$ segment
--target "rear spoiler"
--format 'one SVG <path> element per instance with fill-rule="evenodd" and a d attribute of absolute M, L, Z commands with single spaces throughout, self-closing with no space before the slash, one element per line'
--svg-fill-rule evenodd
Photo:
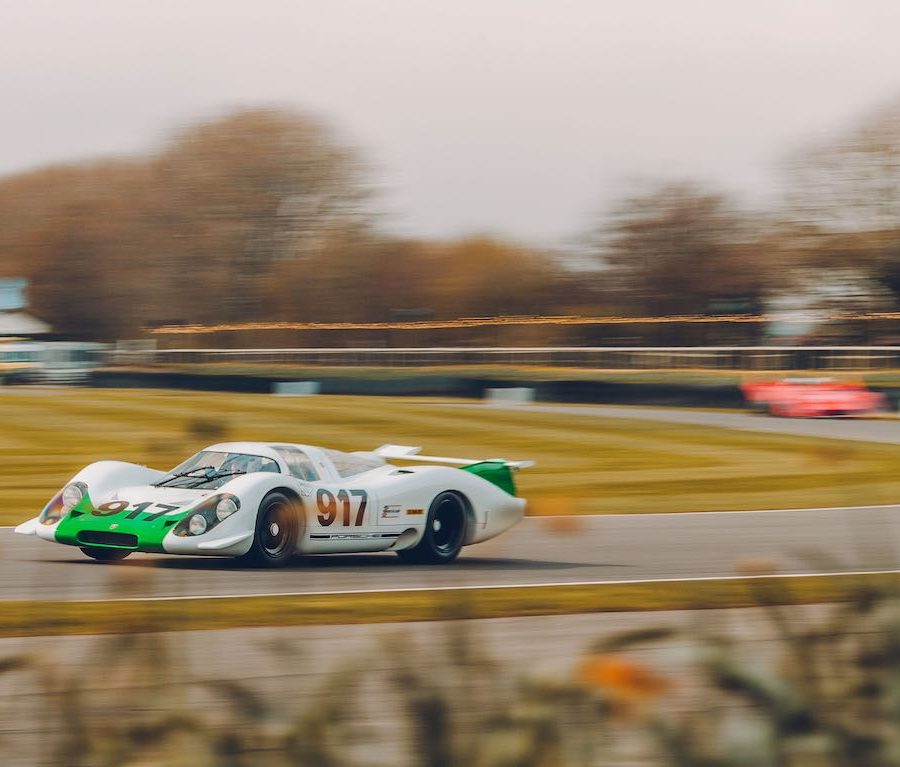
<path fill-rule="evenodd" d="M 430 463 L 457 465 L 463 466 L 480 463 L 500 463 L 513 470 L 528 468 L 535 465 L 535 461 L 511 461 L 499 458 L 491 459 L 474 459 L 430 456 L 420 455 L 421 447 L 386 444 L 374 449 L 373 454 L 385 459 L 397 459 Z"/>

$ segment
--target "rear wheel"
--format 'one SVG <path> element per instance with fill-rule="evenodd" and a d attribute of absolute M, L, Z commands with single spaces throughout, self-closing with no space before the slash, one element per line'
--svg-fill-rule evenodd
<path fill-rule="evenodd" d="M 443 564 L 451 562 L 459 555 L 465 537 L 467 517 L 465 505 L 461 497 L 453 492 L 443 492 L 436 497 L 430 506 L 424 533 L 420 542 L 411 548 L 397 551 L 398 556 L 405 562 L 420 564 Z"/>
<path fill-rule="evenodd" d="M 273 492 L 264 497 L 259 508 L 253 542 L 249 551 L 240 558 L 244 563 L 260 567 L 282 567 L 290 562 L 295 552 L 300 530 L 300 513 L 299 502 L 279 492 Z"/>
<path fill-rule="evenodd" d="M 96 547 L 81 547 L 81 551 L 87 556 L 98 561 L 105 562 L 111 562 L 120 561 L 126 558 L 131 552 L 130 550 Z"/>

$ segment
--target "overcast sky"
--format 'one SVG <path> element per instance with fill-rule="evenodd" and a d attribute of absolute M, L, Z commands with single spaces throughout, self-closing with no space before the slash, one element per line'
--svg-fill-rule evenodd
<path fill-rule="evenodd" d="M 365 151 L 385 192 L 395 229 L 421 236 L 447 236 L 482 231 L 561 243 L 588 227 L 591 216 L 635 178 L 692 176 L 759 197 L 775 187 L 777 161 L 793 146 L 840 129 L 871 108 L 900 95 L 900 2 L 893 0 L 320 0 L 0 0 L 0 174 L 57 161 L 153 149 L 175 126 L 241 106 L 290 105 L 322 115 Z"/>

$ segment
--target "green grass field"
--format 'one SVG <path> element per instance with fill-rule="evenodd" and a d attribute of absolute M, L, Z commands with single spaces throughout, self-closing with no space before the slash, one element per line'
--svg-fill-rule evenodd
<path fill-rule="evenodd" d="M 482 458 L 537 459 L 538 466 L 519 474 L 520 493 L 531 501 L 531 513 L 554 514 L 726 510 L 893 503 L 900 500 L 900 446 L 830 441 L 643 422 L 491 409 L 445 407 L 435 401 L 347 397 L 278 398 L 274 396 L 142 390 L 8 388 L 0 390 L 0 523 L 11 524 L 35 515 L 47 500 L 75 471 L 95 459 L 116 458 L 168 469 L 205 444 L 228 439 L 297 441 L 355 450 L 370 449 L 385 442 L 423 445 L 427 453 Z"/>

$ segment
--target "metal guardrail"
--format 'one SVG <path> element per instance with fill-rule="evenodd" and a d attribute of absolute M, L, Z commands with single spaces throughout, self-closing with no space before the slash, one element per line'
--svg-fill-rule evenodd
<path fill-rule="evenodd" d="M 866 371 L 900 368 L 900 346 L 822 346 L 818 347 L 756 346 L 737 347 L 517 347 L 505 348 L 483 347 L 361 348 L 181 349 L 120 349 L 110 352 L 108 362 L 115 366 L 132 366 L 231 363 L 244 363 L 254 365 L 291 365 L 355 367 L 495 366 L 527 366 L 583 368 L 613 370 L 686 369 L 763 371 L 800 370 L 837 371 L 841 370 Z"/>

